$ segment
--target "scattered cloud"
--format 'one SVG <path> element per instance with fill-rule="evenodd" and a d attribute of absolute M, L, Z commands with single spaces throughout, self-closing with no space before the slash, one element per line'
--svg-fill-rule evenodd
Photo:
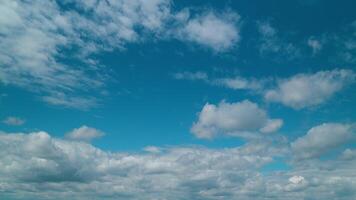
<path fill-rule="evenodd" d="M 320 71 L 316 73 L 312 74 L 298 74 L 291 77 L 279 80 L 276 87 L 272 89 L 266 90 L 264 94 L 264 98 L 268 101 L 273 102 L 278 102 L 295 109 L 301 109 L 306 107 L 315 106 L 323 103 L 327 100 L 331 98 L 334 94 L 342 89 L 350 83 L 355 81 L 356 75 L 352 70 L 338 69 L 330 71 Z"/>
<path fill-rule="evenodd" d="M 72 140 L 80 141 L 89 142 L 94 139 L 99 138 L 105 135 L 103 132 L 97 129 L 89 127 L 85 125 L 84 125 L 79 128 L 76 128 L 74 129 L 70 132 L 65 135 L 66 138 Z"/>
<path fill-rule="evenodd" d="M 354 127 L 352 125 L 348 124 L 329 123 L 325 123 L 318 126 L 312 128 L 308 131 L 306 135 L 299 138 L 291 144 L 292 150 L 294 151 L 297 158 L 305 159 L 318 157 L 339 146 L 352 141 L 355 139 Z"/>
<path fill-rule="evenodd" d="M 191 72 L 185 71 L 187 72 L 182 72 L 176 73 L 174 74 L 174 78 L 178 80 L 200 80 L 207 81 L 208 79 L 208 75 L 204 72 Z"/>
<path fill-rule="evenodd" d="M 64 105 L 68 107 L 88 107 L 97 105 L 91 102 L 84 102 L 85 105 L 78 104 L 79 99 L 90 99 L 93 95 L 104 87 L 109 78 L 108 71 L 94 56 L 101 52 L 117 49 L 124 49 L 127 43 L 135 43 L 144 41 L 150 38 L 160 39 L 177 38 L 178 31 L 182 35 L 178 37 L 181 41 L 192 41 L 207 47 L 220 51 L 231 48 L 239 39 L 239 32 L 235 23 L 239 19 L 237 14 L 230 13 L 217 15 L 210 11 L 205 14 L 183 21 L 177 17 L 179 14 L 171 10 L 171 0 L 152 0 L 148 1 L 134 0 L 129 2 L 125 1 L 79 1 L 75 0 L 57 1 L 19 1 L 5 0 L 0 2 L 0 40 L 0 81 L 6 85 L 11 84 L 31 90 L 44 97 L 45 102 L 56 105 Z M 60 93 L 67 98 L 58 98 L 52 93 Z M 176 27 L 170 27 L 169 24 L 180 24 Z M 172 35 L 172 31 L 177 33 Z"/>
<path fill-rule="evenodd" d="M 262 95 L 266 101 L 271 102 L 281 103 L 286 106 L 296 109 L 301 109 L 319 105 L 325 102 L 335 94 L 349 85 L 355 83 L 356 79 L 356 75 L 353 70 L 345 69 L 335 69 L 333 70 L 318 71 L 314 73 L 302 73 L 294 75 L 290 77 L 282 78 L 272 78 L 268 77 L 256 79 L 252 77 L 246 78 L 241 76 L 216 78 L 211 78 L 204 72 L 184 72 L 175 74 L 175 79 L 182 80 L 201 80 L 213 86 L 220 86 L 236 90 L 247 90 L 252 91 L 257 95 Z"/>
<path fill-rule="evenodd" d="M 4 123 L 8 125 L 15 126 L 19 126 L 24 124 L 25 122 L 25 120 L 17 117 L 10 116 L 8 117 L 7 118 L 3 120 L 3 124 Z"/>
<path fill-rule="evenodd" d="M 289 42 L 282 39 L 277 30 L 268 22 L 259 22 L 258 21 L 257 26 L 260 36 L 260 40 L 259 49 L 261 54 L 264 55 L 276 54 L 277 55 L 282 55 L 286 56 L 285 58 L 289 59 L 297 57 L 301 53 L 298 51 L 300 51 L 294 44 Z"/>
<path fill-rule="evenodd" d="M 210 139 L 218 136 L 219 135 L 238 136 L 247 138 L 256 137 L 256 132 L 268 133 L 277 131 L 281 127 L 284 122 L 280 119 L 270 119 L 265 111 L 256 104 L 247 100 L 240 102 L 232 103 L 228 103 L 223 101 L 216 105 L 207 103 L 203 108 L 198 117 L 198 121 L 193 124 L 191 131 L 195 136 L 199 138 Z"/>

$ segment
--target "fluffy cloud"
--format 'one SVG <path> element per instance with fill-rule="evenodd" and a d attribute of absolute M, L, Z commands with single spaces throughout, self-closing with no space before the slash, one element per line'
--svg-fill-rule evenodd
<path fill-rule="evenodd" d="M 85 125 L 84 125 L 79 128 L 77 128 L 66 134 L 66 138 L 73 140 L 89 142 L 93 139 L 101 137 L 105 135 L 103 132 L 94 128 L 89 127 Z"/>
<path fill-rule="evenodd" d="M 25 122 L 25 120 L 17 117 L 10 116 L 3 120 L 3 124 L 4 123 L 8 125 L 17 126 L 23 125 Z"/>
<path fill-rule="evenodd" d="M 181 36 L 180 37 L 209 47 L 217 51 L 224 51 L 233 47 L 240 40 L 239 29 L 238 27 L 240 16 L 234 13 L 227 13 L 223 15 L 218 15 L 212 12 L 209 12 L 204 14 L 188 20 L 185 22 L 186 24 L 180 32 Z"/>
<path fill-rule="evenodd" d="M 140 199 L 151 198 L 170 199 L 177 197 L 182 199 L 193 198 L 212 198 L 222 192 L 228 196 L 235 195 L 234 188 L 250 189 L 244 183 L 250 173 L 251 177 L 259 176 L 251 169 L 256 169 L 272 161 L 265 148 L 259 149 L 255 147 L 225 149 L 227 150 L 211 150 L 203 148 L 176 148 L 166 149 L 162 152 L 139 154 L 111 153 L 103 151 L 85 143 L 68 141 L 53 138 L 43 131 L 27 134 L 0 134 L 0 178 L 0 198 L 9 195 L 29 196 L 33 195 L 38 199 L 49 198 L 54 195 L 56 199 L 64 199 L 69 197 L 73 199 L 85 199 L 87 195 L 98 198 L 121 199 Z"/>
<path fill-rule="evenodd" d="M 258 105 L 254 103 L 247 100 L 243 100 L 245 101 L 234 103 L 228 103 L 223 101 L 217 105 L 210 104 L 206 104 L 202 110 L 199 114 L 198 121 L 194 123 L 191 129 L 192 133 L 199 138 L 207 138 L 207 139 L 215 137 L 220 134 L 223 135 L 246 137 L 248 138 L 255 136 L 254 132 L 259 132 L 268 133 L 277 131 L 281 127 L 284 122 L 280 119 L 270 119 L 265 111 L 258 107 Z"/>
<path fill-rule="evenodd" d="M 259 172 L 262 167 L 273 162 L 274 156 L 286 156 L 281 148 L 277 148 L 269 142 L 247 144 L 241 147 L 220 149 L 213 149 L 193 147 L 178 147 L 162 148 L 151 153 L 138 153 L 110 152 L 99 149 L 86 143 L 53 138 L 45 132 L 36 132 L 27 134 L 14 134 L 0 133 L 0 199 L 73 199 L 78 200 L 91 198 L 100 199 L 180 199 L 184 200 L 193 199 L 253 199 L 262 200 L 268 198 L 279 200 L 289 200 L 314 198 L 316 193 L 322 199 L 339 199 L 346 200 L 355 198 L 356 181 L 354 168 L 356 164 L 354 160 L 348 160 L 330 170 L 324 170 L 318 166 L 328 165 L 320 161 L 316 168 L 311 167 L 304 169 L 297 167 L 293 170 L 264 173 Z"/>
<path fill-rule="evenodd" d="M 350 70 L 338 69 L 330 71 L 320 71 L 316 73 L 312 74 L 298 74 L 289 78 L 280 79 L 276 87 L 265 92 L 264 96 L 267 101 L 274 102 L 279 102 L 287 106 L 297 109 L 318 105 L 323 103 L 330 98 L 337 92 L 341 90 L 345 86 L 350 83 L 355 81 L 356 76 L 354 72 Z"/>
<path fill-rule="evenodd" d="M 144 41 L 148 38 L 178 38 L 183 41 L 193 41 L 200 44 L 220 51 L 232 47 L 238 40 L 238 29 L 235 25 L 232 14 L 224 14 L 220 17 L 211 13 L 184 21 L 180 20 L 177 13 L 171 10 L 171 0 L 156 0 L 108 1 L 96 0 L 88 1 L 76 0 L 54 1 L 19 1 L 5 0 L 0 2 L 0 79 L 2 83 L 16 85 L 40 93 L 44 101 L 51 104 L 84 109 L 97 105 L 96 99 L 91 98 L 92 94 L 104 86 L 109 76 L 106 69 L 94 57 L 98 53 L 115 49 L 125 49 L 125 44 Z M 172 24 L 178 25 L 173 27 L 168 26 Z M 90 98 L 90 102 L 83 100 Z"/>
<path fill-rule="evenodd" d="M 314 127 L 309 130 L 306 135 L 299 138 L 291 144 L 292 149 L 297 157 L 298 158 L 304 159 L 317 157 L 329 151 L 346 143 L 353 141 L 355 138 L 354 130 L 354 126 L 347 124 L 330 123 L 326 123 L 321 125 Z"/>

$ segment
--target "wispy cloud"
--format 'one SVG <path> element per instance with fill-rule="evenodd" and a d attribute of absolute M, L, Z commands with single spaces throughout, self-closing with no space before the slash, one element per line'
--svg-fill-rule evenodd
<path fill-rule="evenodd" d="M 288 78 L 283 78 L 279 79 L 275 88 L 271 89 L 267 89 L 264 93 L 264 97 L 267 101 L 274 102 L 278 102 L 295 109 L 299 109 L 318 105 L 323 103 L 332 97 L 336 93 L 342 89 L 347 85 L 355 82 L 356 78 L 355 74 L 352 70 L 336 69 L 331 71 L 320 71 L 313 74 L 298 74 Z"/>
<path fill-rule="evenodd" d="M 8 117 L 2 121 L 5 124 L 14 126 L 18 126 L 23 125 L 26 121 L 24 119 L 17 117 L 10 116 Z"/>
<path fill-rule="evenodd" d="M 260 35 L 259 48 L 260 53 L 263 55 L 277 55 L 279 56 L 284 55 L 286 59 L 292 59 L 298 56 L 299 56 L 300 52 L 299 48 L 294 44 L 284 39 L 280 35 L 280 34 L 277 29 L 272 26 L 270 22 L 258 22 L 257 24 L 257 28 Z"/>
<path fill-rule="evenodd" d="M 45 97 L 43 99 L 48 103 L 56 105 L 71 105 L 68 107 L 88 107 L 96 104 L 86 102 L 85 105 L 78 104 L 78 99 L 90 99 L 92 94 L 103 88 L 107 82 L 107 70 L 92 56 L 103 51 L 110 51 L 116 49 L 124 49 L 127 43 L 137 43 L 153 37 L 157 39 L 177 38 L 184 42 L 194 42 L 220 52 L 230 48 L 239 41 L 238 15 L 233 13 L 223 14 L 219 17 L 212 11 L 202 15 L 187 18 L 187 20 L 177 17 L 180 13 L 171 11 L 171 1 L 163 0 L 157 0 L 143 1 L 139 0 L 127 1 L 37 1 L 17 1 L 5 0 L 0 2 L 1 9 L 0 16 L 0 36 L 1 40 L 0 47 L 0 78 L 1 82 L 18 86 L 34 91 Z M 56 93 L 60 93 L 67 98 L 56 99 Z M 170 24 L 178 25 L 172 28 Z"/>
<path fill-rule="evenodd" d="M 356 83 L 356 75 L 353 70 L 345 69 L 336 69 L 332 70 L 319 71 L 314 73 L 302 73 L 287 77 L 279 77 L 273 78 L 269 77 L 259 78 L 250 77 L 246 78 L 241 76 L 230 77 L 210 78 L 205 72 L 194 73 L 186 72 L 177 74 L 178 78 L 176 79 L 197 80 L 202 80 L 207 83 L 214 86 L 220 86 L 236 90 L 246 90 L 251 91 L 256 95 L 262 95 L 265 101 L 270 102 L 280 103 L 286 106 L 296 109 L 301 109 L 315 106 L 323 104 L 335 94 L 351 84 Z"/>

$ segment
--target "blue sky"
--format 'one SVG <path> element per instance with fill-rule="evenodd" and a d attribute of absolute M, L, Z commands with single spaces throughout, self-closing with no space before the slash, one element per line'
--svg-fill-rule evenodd
<path fill-rule="evenodd" d="M 318 192 L 323 199 L 354 199 L 356 194 L 355 171 L 350 169 L 356 166 L 355 134 L 356 106 L 356 25 L 355 2 L 351 0 L 336 1 L 306 0 L 288 1 L 170 1 L 166 0 L 130 1 L 84 1 L 76 0 L 54 1 L 4 1 L 0 3 L 0 146 L 4 153 L 0 159 L 0 166 L 7 170 L 0 170 L 0 197 L 7 199 L 23 199 L 23 194 L 38 199 L 48 199 L 48 195 L 65 199 L 68 194 L 63 188 L 67 186 L 77 199 L 86 199 L 94 188 L 109 187 L 96 193 L 97 199 L 142 199 L 140 192 L 146 193 L 148 199 L 265 199 L 269 196 L 276 199 L 313 199 L 312 193 Z M 147 180 L 153 180 L 168 187 L 161 191 Z M 91 167 L 83 172 L 83 163 L 89 162 Z M 160 172 L 152 178 L 151 167 Z M 125 181 L 115 176 L 126 173 Z M 36 182 L 30 192 L 24 188 Z M 331 169 L 332 175 L 326 175 L 325 169 Z M 190 163 L 188 168 L 184 168 L 185 159 Z M 15 152 L 30 152 L 20 156 Z M 229 180 L 228 176 L 236 176 L 236 180 Z M 124 167 L 131 165 L 133 172 Z M 61 165 L 70 166 L 61 170 Z M 178 171 L 170 171 L 175 166 Z M 249 175 L 243 178 L 240 173 Z M 116 187 L 127 188 L 122 191 Z M 197 177 L 189 178 L 194 173 Z M 98 185 L 91 185 L 94 180 Z"/>

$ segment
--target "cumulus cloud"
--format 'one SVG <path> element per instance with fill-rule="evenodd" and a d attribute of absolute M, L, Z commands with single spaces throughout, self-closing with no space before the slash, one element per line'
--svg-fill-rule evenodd
<path fill-rule="evenodd" d="M 265 111 L 256 104 L 247 100 L 240 102 L 232 103 L 228 103 L 223 101 L 216 105 L 207 103 L 203 108 L 198 117 L 198 121 L 193 124 L 191 131 L 196 137 L 201 138 L 210 139 L 219 135 L 239 136 L 248 138 L 250 137 L 254 137 L 254 132 L 259 132 L 268 133 L 277 131 L 281 127 L 284 122 L 280 119 L 270 119 Z"/>
<path fill-rule="evenodd" d="M 171 0 L 158 0 L 106 1 L 96 0 L 88 1 L 76 0 L 54 1 L 19 1 L 5 0 L 0 2 L 0 81 L 5 84 L 16 85 L 40 93 L 44 101 L 51 104 L 72 107 L 84 108 L 96 106 L 96 102 L 82 101 L 86 99 L 91 99 L 93 93 L 104 87 L 109 76 L 105 67 L 93 57 L 98 53 L 115 49 L 124 49 L 127 43 L 141 42 L 153 37 L 157 39 L 178 38 L 182 41 L 192 41 L 217 50 L 228 49 L 238 41 L 238 29 L 233 23 L 233 14 L 223 14 L 219 17 L 211 13 L 185 21 L 178 19 L 178 14 L 171 9 Z M 178 32 L 182 32 L 185 37 L 177 37 Z M 171 24 L 180 24 L 175 27 L 168 26 Z"/>
<path fill-rule="evenodd" d="M 209 47 L 217 51 L 225 51 L 231 48 L 237 44 L 240 40 L 239 27 L 240 16 L 234 13 L 227 13 L 220 15 L 218 15 L 213 12 L 209 12 L 192 18 L 187 20 L 185 26 L 179 32 L 181 38 Z"/>
<path fill-rule="evenodd" d="M 325 123 L 318 126 L 311 128 L 307 133 L 307 134 L 299 138 L 291 144 L 292 149 L 294 152 L 297 158 L 306 159 L 310 158 L 314 158 L 322 155 L 346 143 L 352 142 L 355 139 L 354 126 L 349 124 L 329 123 Z"/>
<path fill-rule="evenodd" d="M 94 139 L 97 138 L 104 136 L 105 134 L 101 131 L 97 129 L 89 127 L 85 125 L 84 125 L 79 128 L 76 128 L 71 131 L 72 132 L 67 133 L 65 137 L 71 140 L 73 140 L 89 142 Z"/>
<path fill-rule="evenodd" d="M 4 123 L 8 125 L 17 126 L 23 125 L 25 122 L 25 120 L 17 117 L 10 116 L 8 117 L 2 121 Z"/>
<path fill-rule="evenodd" d="M 135 153 L 113 152 L 105 151 L 86 143 L 59 139 L 51 137 L 48 133 L 40 131 L 26 134 L 22 133 L 15 134 L 5 133 L 0 133 L 0 195 L 1 199 L 72 199 L 79 200 L 91 198 L 100 199 L 183 199 L 253 199 L 262 200 L 268 198 L 279 200 L 293 200 L 301 198 L 314 198 L 316 193 L 322 199 L 354 199 L 356 186 L 355 181 L 355 160 L 348 160 L 330 170 L 324 170 L 318 167 L 285 171 L 280 171 L 271 174 L 259 172 L 262 167 L 273 162 L 275 156 L 281 156 L 281 150 L 270 143 L 251 143 L 237 148 L 213 149 L 198 147 L 176 147 L 162 148 L 159 152 Z M 320 165 L 327 165 L 321 161 Z"/>
<path fill-rule="evenodd" d="M 280 79 L 276 87 L 265 92 L 264 97 L 267 101 L 274 102 L 279 102 L 287 106 L 297 109 L 318 105 L 323 103 L 327 100 L 331 98 L 334 94 L 342 89 L 350 83 L 354 82 L 356 77 L 355 73 L 351 70 L 340 69 L 336 69 L 331 71 L 320 71 L 316 73 L 312 74 L 298 74 L 291 77 L 290 78 Z"/>
<path fill-rule="evenodd" d="M 161 154 L 154 153 L 134 154 L 105 152 L 89 144 L 52 138 L 45 132 L 36 132 L 28 134 L 0 134 L 0 178 L 0 196 L 13 195 L 35 195 L 36 199 L 52 198 L 61 199 L 69 198 L 76 199 L 85 199 L 88 195 L 98 199 L 106 197 L 110 199 L 154 199 L 158 198 L 165 199 L 171 199 L 178 196 L 183 199 L 192 198 L 212 198 L 225 190 L 227 196 L 236 195 L 233 188 L 240 188 L 244 190 L 244 182 L 250 173 L 251 177 L 259 176 L 251 169 L 257 169 L 273 160 L 264 148 L 260 149 L 249 147 L 248 152 L 243 148 L 234 148 L 222 150 L 212 150 L 204 148 L 187 148 L 181 147 L 165 149 Z M 24 188 L 32 187 L 30 191 Z M 49 196 L 45 194 L 58 194 Z"/>

